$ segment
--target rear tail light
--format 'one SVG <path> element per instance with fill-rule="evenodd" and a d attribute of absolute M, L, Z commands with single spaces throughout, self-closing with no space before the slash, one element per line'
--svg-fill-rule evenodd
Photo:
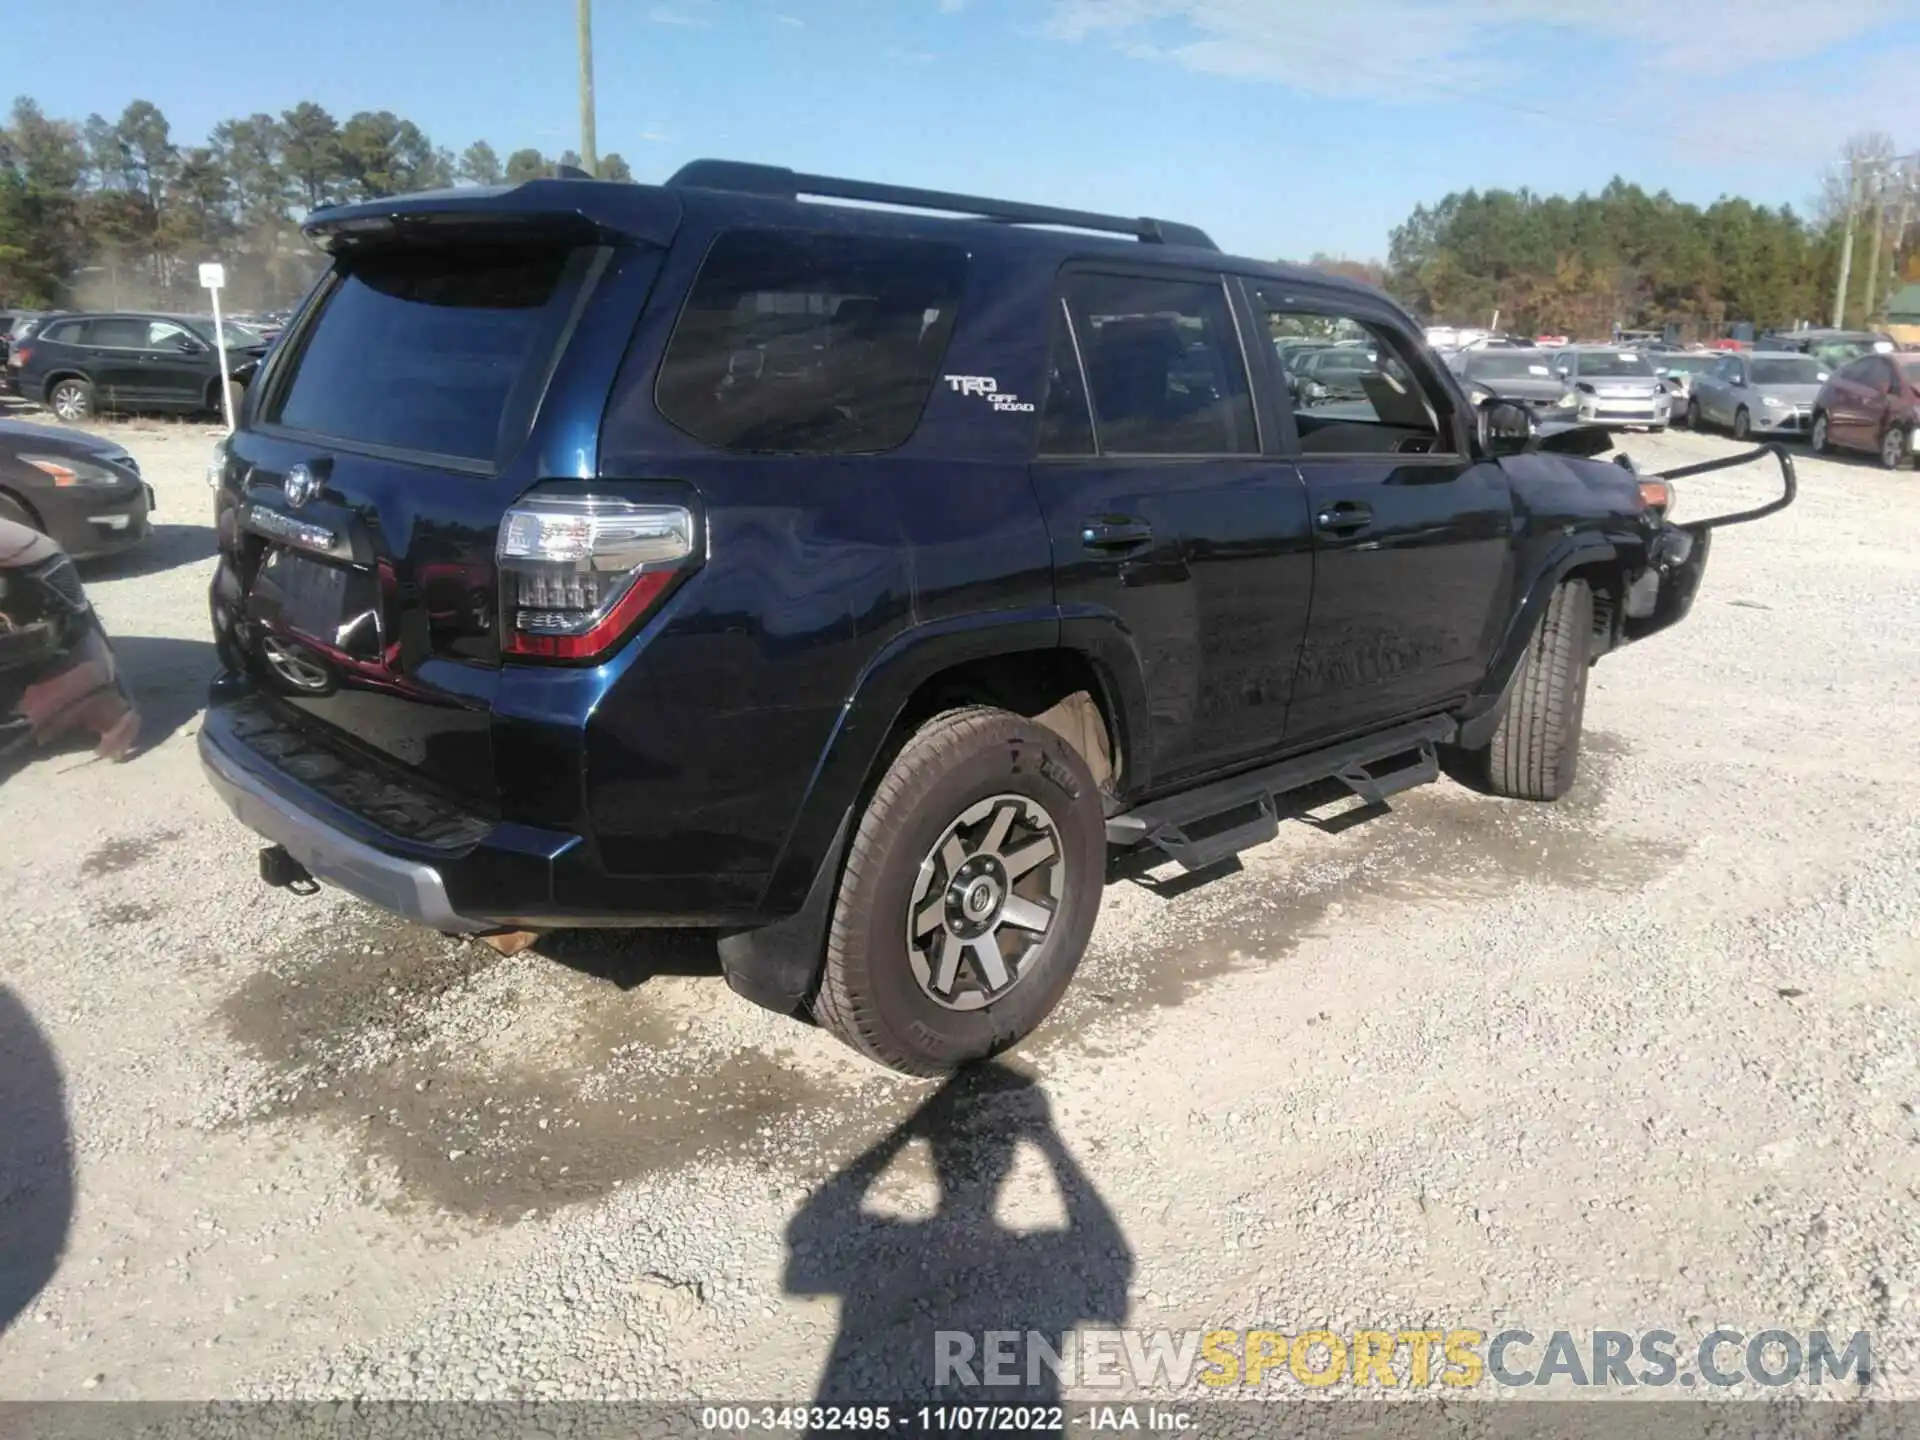
<path fill-rule="evenodd" d="M 22 345 L 13 347 L 11 354 L 11 361 L 19 366 L 24 366 L 31 360 L 34 352 L 31 347 Z"/>
<path fill-rule="evenodd" d="M 502 519 L 497 543 L 503 652 L 511 656 L 557 660 L 590 660 L 617 644 L 692 564 L 696 549 L 693 514 L 681 506 L 636 503 L 605 496 L 535 496 L 519 501 Z"/>

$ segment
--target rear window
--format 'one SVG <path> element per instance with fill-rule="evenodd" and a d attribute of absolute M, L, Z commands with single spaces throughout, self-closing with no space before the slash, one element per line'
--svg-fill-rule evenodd
<path fill-rule="evenodd" d="M 50 343 L 79 344 L 84 343 L 86 326 L 85 322 L 69 321 L 48 323 L 40 333 L 41 338 Z"/>
<path fill-rule="evenodd" d="M 662 359 L 656 389 L 657 408 L 669 422 L 704 443 L 735 452 L 828 454 L 871 453 L 894 448 L 910 438 L 936 382 L 955 320 L 967 262 L 963 249 L 942 242 L 773 230 L 733 230 L 717 237 L 703 263 Z"/>
<path fill-rule="evenodd" d="M 499 464 L 525 436 L 538 398 L 596 252 L 590 248 L 550 246 L 468 247 L 376 252 L 343 261 L 287 375 L 275 379 L 266 422 L 346 443 L 458 460 L 489 467 Z"/>

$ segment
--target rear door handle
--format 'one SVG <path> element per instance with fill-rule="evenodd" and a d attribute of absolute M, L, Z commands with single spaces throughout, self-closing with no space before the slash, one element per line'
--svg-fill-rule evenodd
<path fill-rule="evenodd" d="M 1315 516 L 1315 527 L 1322 532 L 1338 535 L 1351 534 L 1368 526 L 1373 518 L 1370 507 L 1361 503 L 1343 501 L 1320 509 Z"/>
<path fill-rule="evenodd" d="M 1136 548 L 1150 543 L 1154 536 L 1151 528 L 1145 521 L 1116 519 L 1090 522 L 1084 526 L 1080 536 L 1084 547 L 1094 550 L 1112 550 Z"/>

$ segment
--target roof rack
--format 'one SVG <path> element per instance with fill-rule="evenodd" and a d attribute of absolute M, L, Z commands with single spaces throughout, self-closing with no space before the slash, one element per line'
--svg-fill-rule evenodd
<path fill-rule="evenodd" d="M 706 159 L 689 162 L 665 182 L 668 187 L 718 190 L 794 200 L 806 196 L 946 212 L 1012 224 L 1054 225 L 1076 229 L 1132 236 L 1145 243 L 1172 244 L 1217 251 L 1217 244 L 1198 227 L 1146 217 L 1130 218 L 936 191 L 798 173 L 788 168 L 719 160 Z"/>

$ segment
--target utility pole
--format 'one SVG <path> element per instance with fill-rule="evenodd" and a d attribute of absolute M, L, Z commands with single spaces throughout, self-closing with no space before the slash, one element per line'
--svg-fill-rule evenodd
<path fill-rule="evenodd" d="M 582 169 L 597 177 L 598 167 L 596 143 L 591 27 L 591 0 L 578 0 L 579 78 Z"/>
<path fill-rule="evenodd" d="M 1878 284 L 1881 274 L 1882 249 L 1885 224 L 1886 177 L 1876 174 L 1873 181 L 1874 202 L 1874 226 L 1871 247 L 1871 263 L 1866 279 L 1865 307 L 1863 313 L 1863 323 L 1870 326 L 1872 322 Z"/>
<path fill-rule="evenodd" d="M 1831 324 L 1834 329 L 1844 328 L 1846 304 L 1855 234 L 1855 215 L 1858 205 L 1860 182 L 1860 169 L 1857 157 L 1849 157 L 1849 178 L 1848 199 L 1843 242 Z"/>

